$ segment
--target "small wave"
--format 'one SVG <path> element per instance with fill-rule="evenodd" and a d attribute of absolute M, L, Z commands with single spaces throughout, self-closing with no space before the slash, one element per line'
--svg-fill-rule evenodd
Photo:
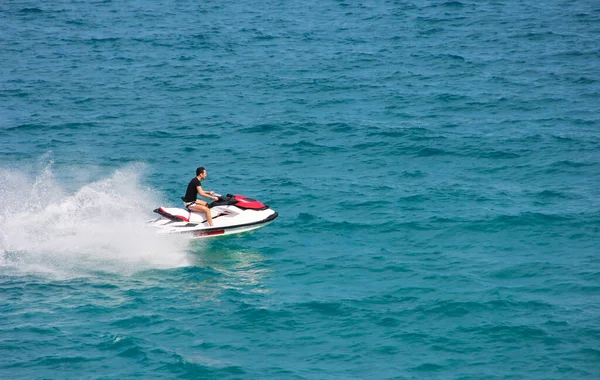
<path fill-rule="evenodd" d="M 241 129 L 240 132 L 247 133 L 254 133 L 265 134 L 284 129 L 277 125 L 273 124 L 260 124 L 258 125 Z"/>
<path fill-rule="evenodd" d="M 128 317 L 111 322 L 111 325 L 117 327 L 125 329 L 130 328 L 134 328 L 135 326 L 142 325 L 147 326 L 164 322 L 164 320 L 161 316 L 157 315 L 136 315 L 134 316 Z"/>
<path fill-rule="evenodd" d="M 327 128 L 334 132 L 343 133 L 347 134 L 348 133 L 355 132 L 356 130 L 357 129 L 353 126 L 345 123 L 329 123 L 328 125 L 327 123 Z"/>
<path fill-rule="evenodd" d="M 456 1 L 450 1 L 442 4 L 441 5 L 445 7 L 449 7 L 454 8 L 463 7 L 464 5 L 463 3 Z"/>
<path fill-rule="evenodd" d="M 332 146 L 317 144 L 317 143 L 305 140 L 300 141 L 295 143 L 289 144 L 283 144 L 282 146 L 287 148 L 291 148 L 292 151 L 299 153 L 308 153 L 314 155 L 322 155 L 328 153 L 335 152 L 343 150 L 343 147 L 330 145 Z"/>
<path fill-rule="evenodd" d="M 471 155 L 471 156 L 483 158 L 498 159 L 514 159 L 522 157 L 518 154 L 512 152 L 500 151 L 489 151 L 487 152 L 477 152 Z"/>
<path fill-rule="evenodd" d="M 416 171 L 404 171 L 402 172 L 402 176 L 408 178 L 423 178 L 429 175 L 419 170 L 414 170 Z"/>
<path fill-rule="evenodd" d="M 527 325 L 515 325 L 504 324 L 500 325 L 487 325 L 479 327 L 460 327 L 458 330 L 470 333 L 476 335 L 485 336 L 490 341 L 510 342 L 535 341 L 547 337 L 548 333 L 543 329 Z"/>
<path fill-rule="evenodd" d="M 284 323 L 294 314 L 285 310 L 275 310 L 259 307 L 253 307 L 244 303 L 235 314 L 241 317 L 243 320 L 244 330 L 252 327 L 249 325 L 258 324 L 265 327 L 267 324 L 274 325 Z"/>
<path fill-rule="evenodd" d="M 402 265 L 388 265 L 382 268 L 378 268 L 372 267 L 368 269 L 369 272 L 378 273 L 384 272 L 403 273 L 412 273 L 413 271 L 409 267 Z"/>
<path fill-rule="evenodd" d="M 93 357 L 89 357 L 78 355 L 75 356 L 47 356 L 35 359 L 29 364 L 34 364 L 34 362 L 36 366 L 46 366 L 52 368 L 63 368 L 66 366 L 81 363 L 86 363 L 103 360 L 103 358 Z"/>
<path fill-rule="evenodd" d="M 509 267 L 493 272 L 492 277 L 500 279 L 516 279 L 536 277 L 546 273 L 560 273 L 564 271 L 564 267 L 545 262 L 532 262 Z"/>
<path fill-rule="evenodd" d="M 297 217 L 297 226 L 302 226 L 303 231 L 330 231 L 333 233 L 337 233 L 341 231 L 347 232 L 352 231 L 377 229 L 384 232 L 390 228 L 395 229 L 401 227 L 397 224 L 393 223 L 388 223 L 382 228 L 380 224 L 372 221 L 368 222 L 361 220 L 363 219 L 358 218 L 351 221 L 345 220 L 329 220 L 325 218 L 307 213 L 300 213 Z M 369 203 L 365 201 L 364 206 L 367 206 Z"/>
<path fill-rule="evenodd" d="M 441 156 L 456 155 L 456 153 L 441 149 L 437 148 L 431 148 L 427 147 L 429 148 L 424 148 L 420 150 L 416 153 L 416 156 L 421 157 L 428 157 Z"/>
<path fill-rule="evenodd" d="M 406 130 L 400 129 L 395 129 L 393 130 L 377 130 L 368 132 L 367 136 L 379 136 L 391 138 L 400 138 L 405 136 L 408 134 Z"/>
<path fill-rule="evenodd" d="M 438 364 L 432 363 L 424 363 L 410 369 L 413 371 L 420 372 L 438 372 L 445 368 L 444 366 Z"/>
<path fill-rule="evenodd" d="M 573 80 L 573 83 L 578 84 L 594 84 L 598 82 L 599 81 L 591 78 L 584 77 L 580 77 L 578 78 Z"/>
<path fill-rule="evenodd" d="M 572 199 L 573 197 L 568 194 L 559 191 L 549 190 L 543 190 L 545 191 L 538 192 L 531 194 L 536 198 L 544 200 L 549 199 Z"/>
<path fill-rule="evenodd" d="M 169 362 L 161 366 L 160 369 L 181 378 L 191 378 L 195 379 L 214 378 L 229 378 L 246 374 L 246 371 L 241 367 L 222 360 L 212 359 L 199 355 L 189 356 L 185 357 L 175 352 L 165 352 L 164 355 L 170 358 Z"/>
<path fill-rule="evenodd" d="M 78 130 L 82 129 L 95 128 L 99 126 L 94 123 L 66 123 L 64 124 L 53 125 L 37 124 L 23 124 L 16 126 L 7 128 L 7 130 L 11 130 L 20 132 L 23 131 L 36 131 L 40 132 L 42 131 L 65 130 Z"/>
<path fill-rule="evenodd" d="M 317 219 L 318 218 L 314 215 L 307 213 L 299 213 L 297 217 L 298 222 L 311 222 Z"/>
<path fill-rule="evenodd" d="M 87 23 L 83 20 L 69 20 L 65 23 L 69 25 L 81 26 L 85 26 L 86 24 Z"/>
<path fill-rule="evenodd" d="M 274 40 L 279 38 L 278 36 L 270 35 L 266 35 L 263 34 L 256 36 L 255 39 L 261 41 L 265 41 Z"/>
<path fill-rule="evenodd" d="M 600 285 L 588 285 L 569 283 L 560 285 L 564 292 L 568 292 L 570 294 L 580 294 L 583 296 L 592 296 L 600 293 Z"/>
<path fill-rule="evenodd" d="M 36 7 L 31 7 L 33 8 L 23 8 L 19 11 L 22 13 L 33 13 L 33 14 L 37 13 L 41 13 L 45 12 L 41 9 Z"/>
<path fill-rule="evenodd" d="M 507 37 L 510 39 L 524 39 L 532 41 L 538 41 L 545 40 L 550 38 L 554 38 L 562 35 L 552 32 L 553 31 L 548 31 L 546 32 L 542 32 L 536 33 L 532 32 L 528 33 L 520 33 Z"/>
<path fill-rule="evenodd" d="M 418 33 L 420 36 L 425 36 L 438 35 L 444 32 L 444 29 L 442 28 L 431 28 L 426 30 L 425 30 Z"/>
<path fill-rule="evenodd" d="M 105 37 L 103 38 L 90 38 L 88 41 L 95 43 L 101 43 L 116 42 L 121 40 L 121 38 L 117 37 Z"/>
<path fill-rule="evenodd" d="M 571 137 L 555 135 L 550 136 L 555 140 L 561 142 L 574 142 L 577 140 Z"/>
<path fill-rule="evenodd" d="M 365 142 L 353 145 L 351 149 L 355 151 L 363 151 L 371 149 L 378 147 L 384 147 L 389 145 L 388 142 L 382 141 L 373 141 L 369 142 Z M 364 153 L 360 152 L 361 156 Z"/>
<path fill-rule="evenodd" d="M 328 316 L 345 316 L 351 313 L 350 309 L 349 309 L 338 302 L 330 302 L 310 301 L 312 302 L 301 303 L 296 305 L 297 308 L 304 309 L 308 309 L 315 312 Z"/>
<path fill-rule="evenodd" d="M 406 196 L 399 199 L 403 202 L 414 203 L 420 203 L 428 201 L 430 198 L 423 194 L 417 194 L 415 195 Z"/>
<path fill-rule="evenodd" d="M 120 350 L 129 349 L 133 347 L 139 347 L 146 342 L 138 338 L 133 337 L 124 335 L 112 335 L 107 337 L 104 341 L 96 345 L 96 348 L 103 351 L 108 350 Z"/>
<path fill-rule="evenodd" d="M 281 165 L 293 165 L 302 164 L 303 162 L 304 161 L 292 160 L 288 160 L 290 159 L 283 161 L 282 160 Z M 298 185 L 300 184 L 299 182 L 289 181 L 287 181 L 294 185 Z"/>
<path fill-rule="evenodd" d="M 575 219 L 571 216 L 556 214 L 550 214 L 530 212 L 523 212 L 523 213 L 512 215 L 500 215 L 489 219 L 470 221 L 463 224 L 463 228 L 469 230 L 478 231 L 495 232 L 509 228 L 526 226 L 559 225 L 567 222 L 571 222 Z"/>
<path fill-rule="evenodd" d="M 46 335 L 50 336 L 54 336 L 60 333 L 60 329 L 54 326 L 50 327 L 34 326 L 26 324 L 11 329 L 9 330 L 11 334 L 23 334 L 34 333 L 42 336 Z M 31 315 L 25 315 L 24 318 L 31 318 Z"/>
<path fill-rule="evenodd" d="M 430 141 L 447 140 L 447 137 L 439 135 L 410 135 L 409 134 L 408 139 L 412 141 Z"/>
<path fill-rule="evenodd" d="M 597 165 L 596 163 L 591 163 L 579 162 L 567 160 L 562 160 L 564 161 L 559 161 L 555 162 L 550 166 L 555 167 L 563 167 L 578 168 Z"/>

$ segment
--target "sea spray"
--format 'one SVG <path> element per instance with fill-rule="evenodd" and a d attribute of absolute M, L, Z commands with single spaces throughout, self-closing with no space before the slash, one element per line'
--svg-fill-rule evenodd
<path fill-rule="evenodd" d="M 0 169 L 0 253 L 2 266 L 16 266 L 25 271 L 54 272 L 79 275 L 96 271 L 114 271 L 131 273 L 143 269 L 176 267 L 190 265 L 186 255 L 187 242 L 179 237 L 159 236 L 145 226 L 145 222 L 152 217 L 151 210 L 158 202 L 158 195 L 140 183 L 139 176 L 143 165 L 138 164 L 117 170 L 109 176 L 83 185 L 73 192 L 67 192 L 50 164 L 36 175 L 32 176 L 24 171 Z"/>

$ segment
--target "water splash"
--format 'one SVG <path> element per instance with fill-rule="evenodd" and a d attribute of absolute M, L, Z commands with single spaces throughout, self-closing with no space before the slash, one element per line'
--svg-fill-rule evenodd
<path fill-rule="evenodd" d="M 144 226 L 145 221 L 153 217 L 150 210 L 158 203 L 158 194 L 140 184 L 138 173 L 144 172 L 143 165 L 134 165 L 116 171 L 109 177 L 88 183 L 69 193 L 56 177 L 50 162 L 39 174 L 31 176 L 23 171 L 0 168 L 0 268 L 15 267 L 24 272 L 47 272 L 66 275 L 82 275 L 100 271 L 133 273 L 140 270 L 156 268 L 170 268 L 190 265 L 186 251 L 188 242 L 179 238 L 159 235 Z"/>

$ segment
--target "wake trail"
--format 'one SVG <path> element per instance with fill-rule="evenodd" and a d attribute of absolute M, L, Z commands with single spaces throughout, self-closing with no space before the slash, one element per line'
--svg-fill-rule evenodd
<path fill-rule="evenodd" d="M 161 236 L 145 226 L 145 222 L 153 217 L 150 211 L 159 201 L 156 193 L 140 184 L 139 173 L 143 172 L 140 164 L 117 170 L 107 178 L 90 182 L 71 192 L 67 191 L 54 174 L 51 163 L 38 174 L 32 177 L 23 171 L 8 169 L 0 169 L 0 267 L 18 268 L 22 272 L 45 272 L 78 275 L 100 271 L 132 273 L 142 270 L 160 268 L 171 268 L 190 265 L 186 250 L 188 242 L 173 236 Z"/>

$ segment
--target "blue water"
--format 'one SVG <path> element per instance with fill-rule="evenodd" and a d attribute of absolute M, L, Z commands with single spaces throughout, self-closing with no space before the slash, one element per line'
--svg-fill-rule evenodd
<path fill-rule="evenodd" d="M 600 4 L 596 1 L 303 1 L 11 1 L 0 5 L 0 379 L 372 379 L 600 379 Z M 205 189 L 247 195 L 267 203 L 281 215 L 272 225 L 244 237 L 205 241 L 159 236 L 142 227 L 158 205 L 177 205 L 197 165 L 208 168 Z"/>

